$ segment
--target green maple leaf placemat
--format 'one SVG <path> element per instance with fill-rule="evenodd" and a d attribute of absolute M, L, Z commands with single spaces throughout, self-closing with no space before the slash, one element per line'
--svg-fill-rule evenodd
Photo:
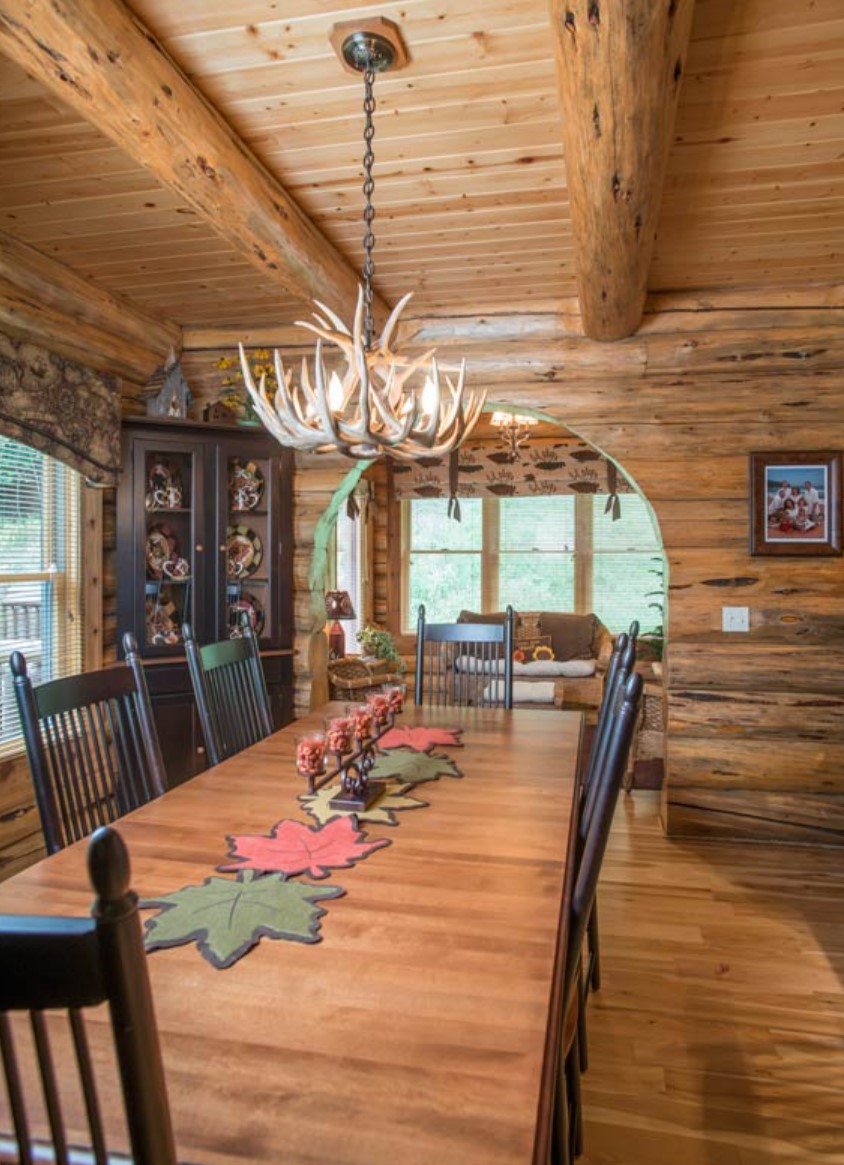
<path fill-rule="evenodd" d="M 450 758 L 425 752 L 412 751 L 406 748 L 394 748 L 387 754 L 378 757 L 369 775 L 372 780 L 389 778 L 398 779 L 408 786 L 435 780 L 442 776 L 459 778 L 463 776 L 462 772 Z"/>
<path fill-rule="evenodd" d="M 229 856 L 238 864 L 218 866 L 219 871 L 224 872 L 241 869 L 249 869 L 266 872 L 280 872 L 289 875 L 304 873 L 315 879 L 327 877 L 331 869 L 348 868 L 378 849 L 391 844 L 387 838 L 366 842 L 366 836 L 349 817 L 337 817 L 327 823 L 310 826 L 299 821 L 284 819 L 273 826 L 268 835 L 232 835 L 227 838 Z"/>
<path fill-rule="evenodd" d="M 428 803 L 408 795 L 406 788 L 387 792 L 365 811 L 355 810 L 341 810 L 331 807 L 329 802 L 342 791 L 340 783 L 322 788 L 313 794 L 303 794 L 298 798 L 307 812 L 319 822 L 324 824 L 337 816 L 346 817 L 354 817 L 358 821 L 394 826 L 398 824 L 396 814 L 403 811 L 424 807 L 428 807 Z"/>
<path fill-rule="evenodd" d="M 199 885 L 187 886 L 176 892 L 140 902 L 142 908 L 161 908 L 161 913 L 145 921 L 145 944 L 148 951 L 171 947 L 195 941 L 201 954 L 214 966 L 221 969 L 229 967 L 264 937 L 310 943 L 320 942 L 320 919 L 327 912 L 315 903 L 344 895 L 344 888 L 337 886 L 320 886 L 288 881 L 279 873 L 262 876 L 245 869 L 233 879 L 211 876 Z"/>
<path fill-rule="evenodd" d="M 379 750 L 391 750 L 397 748 L 407 748 L 421 752 L 428 752 L 437 747 L 463 747 L 463 743 L 459 738 L 463 731 L 461 727 L 454 728 L 399 726 L 391 729 L 378 739 L 377 745 Z"/>

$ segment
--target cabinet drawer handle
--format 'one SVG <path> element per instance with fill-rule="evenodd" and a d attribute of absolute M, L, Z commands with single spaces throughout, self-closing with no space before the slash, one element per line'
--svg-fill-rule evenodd
<path fill-rule="evenodd" d="M 195 547 L 195 551 L 199 553 L 203 551 L 204 547 L 202 543 L 197 543 Z"/>

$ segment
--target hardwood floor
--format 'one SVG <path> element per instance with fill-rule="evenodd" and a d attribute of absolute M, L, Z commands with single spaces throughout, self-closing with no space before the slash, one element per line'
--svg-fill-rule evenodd
<path fill-rule="evenodd" d="M 670 840 L 663 835 L 658 820 L 658 793 L 642 790 L 621 799 L 599 890 L 603 972 L 603 989 L 591 997 L 588 1019 L 590 1066 L 583 1082 L 586 1123 L 584 1165 L 763 1165 L 790 1162 L 806 1165 L 844 1163 L 844 853 L 840 850 Z"/>

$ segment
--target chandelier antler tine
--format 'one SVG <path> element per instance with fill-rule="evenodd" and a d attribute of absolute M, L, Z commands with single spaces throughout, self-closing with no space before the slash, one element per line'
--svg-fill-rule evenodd
<path fill-rule="evenodd" d="M 380 351 L 385 352 L 389 351 L 389 345 L 394 331 L 405 306 L 413 296 L 412 291 L 405 294 L 399 301 L 390 314 L 385 324 L 378 342 L 378 347 Z"/>
<path fill-rule="evenodd" d="M 406 439 L 412 430 L 417 420 L 417 410 L 414 401 L 409 397 L 405 404 L 404 411 L 399 414 L 390 408 L 388 402 L 383 401 L 380 393 L 373 391 L 372 398 L 373 411 L 377 412 L 380 423 L 385 431 L 400 435 L 402 440 Z"/>
<path fill-rule="evenodd" d="M 338 420 L 333 414 L 328 401 L 328 388 L 326 380 L 326 372 L 322 354 L 322 341 L 318 340 L 316 348 L 314 371 L 315 381 L 314 404 L 317 414 L 322 421 L 325 431 L 331 438 L 332 442 L 339 443 L 340 439 L 340 425 Z"/>
<path fill-rule="evenodd" d="M 333 324 L 336 330 L 350 338 L 351 333 L 348 327 L 340 317 L 326 305 L 318 300 L 314 300 L 318 307 L 324 312 L 331 324 Z M 323 321 L 319 321 L 326 327 L 329 326 Z M 314 317 L 318 318 L 315 312 Z M 359 288 L 359 296 L 361 294 Z"/>

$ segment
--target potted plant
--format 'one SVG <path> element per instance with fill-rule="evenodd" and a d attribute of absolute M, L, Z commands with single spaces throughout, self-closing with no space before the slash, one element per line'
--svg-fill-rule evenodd
<path fill-rule="evenodd" d="M 655 601 L 648 603 L 648 607 L 657 611 L 659 620 L 655 626 L 641 634 L 639 641 L 653 661 L 660 666 L 654 667 L 655 673 L 660 674 L 664 648 L 665 583 L 665 563 L 661 557 L 656 557 L 651 560 L 657 564 L 656 568 L 649 569 L 648 573 L 656 576 L 660 585 L 659 589 L 647 592 L 645 597 L 653 597 Z"/>
<path fill-rule="evenodd" d="M 362 648 L 364 659 L 368 657 L 388 661 L 396 672 L 402 673 L 406 670 L 404 662 L 397 650 L 390 632 L 373 624 L 367 624 L 358 632 L 356 637 Z"/>

